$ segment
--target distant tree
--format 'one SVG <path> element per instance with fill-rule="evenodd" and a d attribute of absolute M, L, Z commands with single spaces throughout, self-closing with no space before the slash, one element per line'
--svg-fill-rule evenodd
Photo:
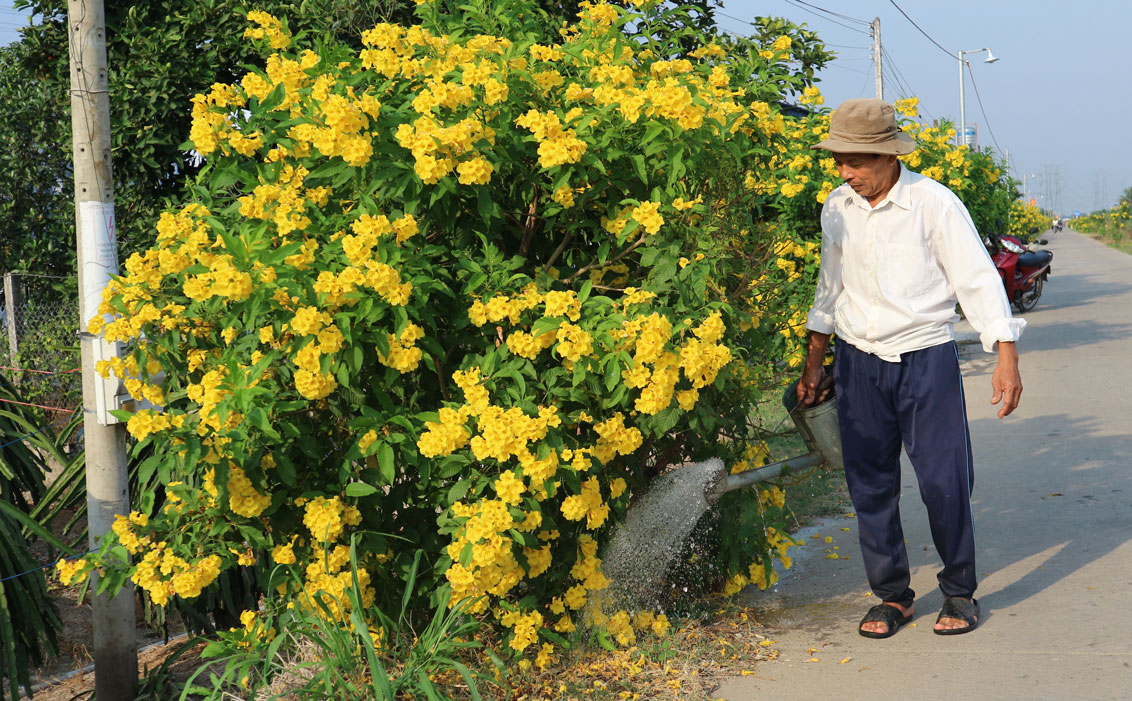
<path fill-rule="evenodd" d="M 32 74 L 22 73 L 29 51 L 28 45 L 18 42 L 0 49 L 0 171 L 3 175 L 0 179 L 0 273 L 15 270 L 33 270 L 38 272 L 67 274 L 73 267 L 74 229 L 73 210 L 67 206 L 71 199 L 71 172 L 69 106 L 55 94 L 54 86 Z"/>
<path fill-rule="evenodd" d="M 159 210 L 180 196 L 182 182 L 200 169 L 182 146 L 188 139 L 191 97 L 216 82 L 236 81 L 255 54 L 243 35 L 249 3 L 232 0 L 137 0 L 106 4 L 107 45 L 111 99 L 112 148 L 117 221 L 123 256 L 148 242 Z M 21 31 L 21 39 L 0 52 L 0 183 L 0 269 L 69 275 L 74 271 L 74 225 L 71 163 L 70 93 L 65 0 L 15 0 L 16 7 L 32 14 L 38 23 Z M 309 31 L 355 38 L 381 20 L 402 21 L 411 17 L 412 0 L 387 0 L 360 4 L 343 0 L 260 0 L 250 4 L 288 19 L 293 31 Z"/>
<path fill-rule="evenodd" d="M 1131 187 L 1126 188 L 1122 194 L 1119 201 L 1121 203 L 1128 204 L 1132 205 L 1132 185 Z"/>

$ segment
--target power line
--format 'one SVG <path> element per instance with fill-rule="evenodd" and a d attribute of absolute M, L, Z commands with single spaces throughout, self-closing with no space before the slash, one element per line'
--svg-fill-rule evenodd
<path fill-rule="evenodd" d="M 872 75 L 872 71 L 853 69 L 839 64 L 835 62 L 830 62 L 824 67 L 831 68 L 829 67 L 836 68 L 853 73 L 868 75 Z M 839 59 L 842 60 L 850 60 L 848 59 Z M 862 60 L 860 59 L 852 59 L 855 60 Z"/>
<path fill-rule="evenodd" d="M 950 57 L 955 59 L 955 56 L 941 45 L 933 38 L 924 31 L 894 0 L 890 0 L 891 4 L 899 10 L 902 15 L 919 31 L 942 51 Z"/>
<path fill-rule="evenodd" d="M 883 58 L 887 63 L 896 80 L 898 86 L 902 86 L 905 91 L 907 96 L 917 96 L 917 92 L 911 87 L 909 82 L 902 73 L 899 68 L 897 63 L 888 50 L 882 47 L 882 54 Z M 935 119 L 934 115 L 924 107 L 922 103 L 919 106 L 920 110 L 930 119 Z"/>
<path fill-rule="evenodd" d="M 866 26 L 871 26 L 871 22 L 857 18 L 831 11 L 808 2 L 804 0 L 788 0 L 786 1 L 796 5 L 805 5 L 813 8 L 827 14 L 851 21 L 859 23 Z"/>
<path fill-rule="evenodd" d="M 758 26 L 753 22 L 736 17 L 716 10 L 713 14 L 723 17 L 754 27 Z M 856 46 L 827 43 L 823 42 L 824 46 L 837 48 L 850 49 L 867 49 L 871 47 L 862 45 Z M 738 35 L 734 31 L 715 25 L 729 34 Z"/>
<path fill-rule="evenodd" d="M 858 97 L 865 95 L 866 88 L 867 88 L 870 80 L 875 79 L 875 71 L 872 72 L 868 71 L 864 71 L 865 80 L 858 92 Z"/>
<path fill-rule="evenodd" d="M 713 14 L 721 16 L 752 27 L 757 27 L 757 25 L 753 22 L 746 20 L 715 10 Z M 729 33 L 736 36 L 742 36 L 736 32 L 720 27 L 720 28 Z M 718 23 L 716 26 L 719 27 Z"/>
<path fill-rule="evenodd" d="M 972 84 L 974 88 L 977 99 L 984 121 L 991 136 L 993 142 L 1001 153 L 1002 149 L 998 143 L 990 124 L 981 100 L 973 72 L 969 63 L 967 63 L 966 66 L 967 70 L 970 75 Z"/>
<path fill-rule="evenodd" d="M 820 18 L 866 36 L 869 36 L 869 32 L 838 21 L 810 9 L 802 4 L 798 4 L 799 0 L 786 0 L 787 2 L 804 11 L 814 15 Z M 861 22 L 867 25 L 868 23 Z"/>
<path fill-rule="evenodd" d="M 912 95 L 913 92 L 896 69 L 887 51 L 882 48 L 882 59 L 888 70 L 887 72 L 891 75 L 898 88 L 903 92 L 905 97 Z"/>

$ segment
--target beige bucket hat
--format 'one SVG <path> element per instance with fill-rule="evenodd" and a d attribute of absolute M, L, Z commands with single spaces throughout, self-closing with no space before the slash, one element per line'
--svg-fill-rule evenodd
<path fill-rule="evenodd" d="M 905 155 L 913 152 L 917 147 L 915 141 L 908 135 L 902 132 L 897 125 L 893 106 L 882 100 L 873 98 L 857 98 L 844 101 L 832 114 L 829 137 L 810 149 L 824 149 L 837 153 L 865 153 L 891 155 Z"/>

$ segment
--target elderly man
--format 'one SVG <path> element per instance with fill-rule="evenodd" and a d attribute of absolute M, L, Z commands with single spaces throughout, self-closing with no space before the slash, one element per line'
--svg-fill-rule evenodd
<path fill-rule="evenodd" d="M 973 472 L 960 369 L 953 333 L 956 301 L 980 334 L 984 351 L 999 353 L 992 379 L 992 404 L 1003 403 L 997 416 L 1004 417 L 1017 407 L 1022 389 L 1015 344 L 1026 322 L 1012 318 L 1002 283 L 962 202 L 944 185 L 906 169 L 897 158 L 915 151 L 915 142 L 897 128 L 893 106 L 876 99 L 852 99 L 842 104 L 832 115 L 829 137 L 813 148 L 830 150 L 844 183 L 827 197 L 820 217 L 823 233 L 820 277 L 806 327 L 811 331 L 805 371 L 798 387 L 799 400 L 806 405 L 817 400 L 827 346 L 834 331 L 838 335 L 833 372 L 848 488 L 857 514 L 861 550 L 870 587 L 882 603 L 871 608 L 858 626 L 861 636 L 886 639 L 912 619 L 914 598 L 899 513 L 901 443 L 914 467 L 929 517 L 932 537 L 944 566 L 937 579 L 946 599 L 933 630 L 944 635 L 971 632 L 979 622 L 971 500 Z"/>

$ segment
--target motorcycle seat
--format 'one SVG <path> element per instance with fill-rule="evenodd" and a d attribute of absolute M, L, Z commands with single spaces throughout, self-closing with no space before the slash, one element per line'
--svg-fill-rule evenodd
<path fill-rule="evenodd" d="M 1019 267 L 1036 268 L 1047 265 L 1052 260 L 1053 254 L 1047 250 L 1042 250 L 1033 252 L 1026 252 L 1019 255 L 1017 264 Z"/>

